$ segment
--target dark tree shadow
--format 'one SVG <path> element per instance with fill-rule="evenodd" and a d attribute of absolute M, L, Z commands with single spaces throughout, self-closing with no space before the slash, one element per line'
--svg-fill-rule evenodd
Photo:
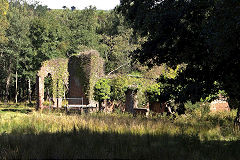
<path fill-rule="evenodd" d="M 8 109 L 7 107 L 6 109 L 2 109 L 1 111 L 6 112 L 15 112 L 26 113 L 26 114 L 31 112 L 34 110 L 30 109 L 16 109 L 10 108 Z"/>

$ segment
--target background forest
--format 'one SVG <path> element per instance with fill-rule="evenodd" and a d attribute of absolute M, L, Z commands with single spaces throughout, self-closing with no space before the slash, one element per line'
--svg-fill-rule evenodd
<path fill-rule="evenodd" d="M 125 22 L 123 16 L 114 10 L 110 11 L 106 11 L 96 10 L 96 8 L 91 6 L 83 10 L 68 9 L 64 6 L 59 10 L 50 10 L 45 6 L 29 4 L 23 1 L 11 1 L 3 5 L 0 11 L 5 13 L 1 15 L 1 19 L 0 66 L 0 84 L 1 92 L 0 94 L 1 100 L 23 101 L 30 100 L 35 94 L 35 79 L 37 71 L 40 67 L 42 62 L 54 58 L 65 57 L 69 57 L 74 54 L 91 49 L 97 50 L 105 60 L 105 70 L 106 74 L 120 67 L 115 73 L 129 73 L 133 70 L 130 65 L 129 53 L 139 46 L 138 41 L 141 40 Z"/>

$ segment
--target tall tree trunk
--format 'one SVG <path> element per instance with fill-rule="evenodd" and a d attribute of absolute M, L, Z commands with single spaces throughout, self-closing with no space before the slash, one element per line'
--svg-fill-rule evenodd
<path fill-rule="evenodd" d="M 11 79 L 12 74 L 11 73 L 11 60 L 8 68 L 6 83 L 6 88 L 5 86 L 6 90 L 5 97 L 5 101 L 9 101 L 9 90 Z"/>
<path fill-rule="evenodd" d="M 18 73 L 16 69 L 16 80 L 15 87 L 16 85 L 15 92 L 15 103 L 19 102 L 18 101 Z"/>
<path fill-rule="evenodd" d="M 32 93 L 31 86 L 31 80 L 28 76 L 28 101 L 31 105 L 31 91 Z"/>

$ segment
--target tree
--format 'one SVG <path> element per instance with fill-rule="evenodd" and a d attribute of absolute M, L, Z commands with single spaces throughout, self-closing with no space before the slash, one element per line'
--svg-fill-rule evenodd
<path fill-rule="evenodd" d="M 8 6 L 8 1 L 6 0 L 0 0 L 0 43 L 4 43 L 6 41 L 5 32 L 6 29 L 8 25 L 8 22 L 6 16 L 8 10 L 9 4 Z"/>
<path fill-rule="evenodd" d="M 214 1 L 204 0 L 200 1 L 196 0 L 187 1 L 167 0 L 162 1 L 156 0 L 144 0 L 140 1 L 136 0 L 121 0 L 120 11 L 125 15 L 127 20 L 131 21 L 133 29 L 144 36 L 148 35 L 148 40 L 142 46 L 142 48 L 135 51 L 133 57 L 141 62 L 150 65 L 160 64 L 165 63 L 174 68 L 179 64 L 185 63 L 187 66 L 184 72 L 180 73 L 173 83 L 181 84 L 184 88 L 183 90 L 185 94 L 184 100 L 189 99 L 193 101 L 199 100 L 204 93 L 210 93 L 215 81 L 218 81 L 227 92 L 231 99 L 240 100 L 240 95 L 238 91 L 240 88 L 239 84 L 232 82 L 238 82 L 239 76 L 236 71 L 239 69 L 239 25 L 240 9 L 239 11 L 240 2 L 235 0 L 218 0 Z M 239 111 L 238 116 L 236 120 L 240 123 Z"/>
<path fill-rule="evenodd" d="M 224 89 L 230 97 L 230 104 L 235 105 L 234 107 L 238 108 L 238 112 L 235 121 L 240 126 L 240 94 L 239 92 L 240 86 L 238 82 L 240 78 L 239 72 L 240 64 L 240 21 L 240 1 L 232 0 L 225 0 L 221 1 L 219 0 L 216 4 L 213 14 L 208 25 L 207 25 L 209 33 L 211 33 L 207 42 L 208 42 L 210 50 L 213 53 L 210 58 L 211 64 L 215 71 L 218 75 L 217 80 L 222 83 Z"/>
<path fill-rule="evenodd" d="M 36 60 L 37 54 L 33 47 L 32 42 L 30 39 L 30 24 L 33 20 L 35 18 L 39 16 L 43 16 L 45 11 L 46 7 L 37 6 L 33 5 L 29 5 L 25 2 L 20 0 L 18 1 L 9 1 L 9 10 L 6 16 L 9 23 L 9 27 L 5 31 L 6 38 L 8 39 L 7 43 L 1 44 L 1 55 L 0 59 L 1 63 L 1 75 L 0 79 L 1 83 L 6 84 L 0 88 L 5 88 L 5 90 L 1 95 L 5 95 L 5 99 L 8 99 L 14 96 L 15 92 L 15 100 L 18 101 L 19 96 L 21 100 L 26 100 L 26 98 L 31 99 L 32 92 L 32 88 L 35 80 L 36 71 L 38 68 L 38 61 L 40 64 L 42 60 Z"/>
<path fill-rule="evenodd" d="M 98 23 L 97 32 L 99 35 L 100 39 L 100 43 L 98 49 L 105 60 L 105 69 L 106 73 L 126 73 L 130 71 L 131 71 L 130 61 L 129 54 L 135 49 L 139 46 L 135 36 L 132 29 L 129 26 L 122 15 L 117 13 L 116 10 L 112 10 L 114 11 L 107 12 L 99 11 L 98 14 Z"/>
<path fill-rule="evenodd" d="M 72 6 L 71 9 L 73 11 L 77 8 L 74 6 Z"/>
<path fill-rule="evenodd" d="M 66 26 L 68 29 L 68 38 L 67 38 L 69 46 L 67 52 L 69 56 L 73 54 L 75 54 L 86 49 L 97 49 L 94 47 L 98 46 L 98 37 L 96 33 L 97 21 L 96 12 L 96 8 L 90 6 L 89 8 L 85 8 L 84 10 L 75 10 L 71 11 L 69 10 L 65 10 L 62 12 L 62 16 L 63 22 Z"/>
<path fill-rule="evenodd" d="M 3 55 L 3 46 L 7 43 L 7 39 L 5 33 L 5 32 L 7 28 L 9 23 L 8 22 L 6 16 L 8 10 L 9 4 L 8 6 L 8 1 L 6 0 L 0 0 L 0 66 L 1 70 L 3 70 L 5 65 L 4 66 Z M 0 78 L 0 88 L 4 88 L 4 85 L 3 87 L 4 82 L 3 78 Z M 0 77 L 5 77 L 5 72 L 0 72 Z M 3 89 L 0 94 L 3 96 L 4 92 Z"/>
<path fill-rule="evenodd" d="M 14 2 L 10 2 L 9 5 L 9 11 L 7 15 L 7 18 L 9 22 L 9 26 L 7 30 L 6 31 L 6 36 L 8 40 L 8 41 L 3 47 L 2 53 L 3 52 L 2 60 L 4 63 L 4 67 L 0 69 L 2 69 L 2 73 L 5 73 L 4 77 L 5 81 L 4 80 L 6 91 L 5 93 L 6 97 L 9 97 L 9 88 L 11 84 L 12 78 L 12 77 L 15 73 L 15 99 L 17 102 L 18 94 L 18 80 L 22 75 L 23 77 L 23 72 L 26 71 L 27 65 L 32 56 L 31 47 L 30 41 L 28 36 L 29 34 L 29 23 L 32 17 L 33 13 L 28 7 L 27 5 L 23 5 L 18 1 Z"/>

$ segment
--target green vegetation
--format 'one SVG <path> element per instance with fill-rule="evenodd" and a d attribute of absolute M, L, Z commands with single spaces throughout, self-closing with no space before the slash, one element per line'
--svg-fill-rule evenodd
<path fill-rule="evenodd" d="M 45 6 L 34 4 L 29 4 L 24 0 L 9 1 L 5 0 L 0 0 L 0 101 L 5 102 L 0 104 L 0 159 L 50 159 L 91 158 L 112 159 L 116 158 L 125 159 L 237 159 L 240 155 L 239 149 L 240 131 L 240 94 L 239 90 L 240 46 L 240 17 L 240 0 L 162 0 L 121 0 L 120 5 L 111 11 L 100 11 L 91 6 L 82 10 L 70 9 L 65 7 L 61 10 L 50 10 Z M 60 58 L 67 60 L 78 58 L 79 51 L 97 50 L 100 54 L 101 58 L 97 58 L 93 55 L 90 60 L 82 54 L 81 61 L 71 68 L 76 70 L 82 86 L 89 95 L 89 99 L 95 98 L 99 102 L 109 100 L 114 107 L 124 106 L 125 98 L 125 92 L 130 86 L 138 90 L 138 107 L 146 107 L 149 102 L 159 102 L 167 105 L 169 112 L 160 114 L 150 113 L 148 117 L 140 117 L 119 112 L 115 107 L 114 113 L 74 114 L 51 110 L 43 110 L 36 112 L 33 108 L 36 97 L 36 75 L 41 66 L 47 67 L 52 66 L 48 63 Z M 67 74 L 63 74 L 67 68 L 67 63 L 62 63 L 61 67 L 54 66 L 50 69 L 57 73 L 44 82 L 50 89 L 49 94 L 61 97 L 67 93 Z M 217 98 L 221 95 L 230 103 L 231 112 L 210 113 L 209 103 Z M 101 57 L 105 60 L 105 78 L 101 68 L 97 64 L 102 63 Z M 87 66 L 87 62 L 91 60 L 91 65 Z M 24 105 L 27 100 L 30 107 Z M 45 105 L 51 105 L 49 100 Z"/>
<path fill-rule="evenodd" d="M 140 78 L 133 74 L 131 75 L 119 75 L 110 79 L 107 79 L 103 78 L 99 80 L 98 81 L 95 85 L 94 93 L 95 97 L 95 100 L 99 101 L 108 100 L 114 101 L 118 103 L 125 103 L 125 99 L 126 97 L 125 93 L 129 87 L 133 86 L 138 90 L 137 94 L 138 106 L 141 107 L 146 107 L 147 102 L 149 101 L 148 98 L 145 93 L 147 91 L 148 87 L 156 83 L 154 80 L 144 78 L 140 75 L 139 74 Z"/>
<path fill-rule="evenodd" d="M 51 59 L 62 58 L 68 58 L 80 52 L 93 49 L 98 51 L 106 63 L 105 68 L 105 73 L 124 73 L 133 71 L 130 65 L 129 53 L 138 47 L 141 38 L 134 34 L 132 30 L 125 21 L 123 16 L 114 10 L 110 11 L 99 11 L 94 7 L 89 7 L 82 10 L 70 10 L 66 8 L 62 10 L 48 10 L 47 6 L 35 4 L 28 4 L 25 0 L 9 1 L 1 0 L 0 15 L 0 66 L 0 99 L 8 101 L 12 100 L 19 101 L 23 101 L 30 100 L 35 98 L 35 91 L 36 75 L 43 62 Z"/>
<path fill-rule="evenodd" d="M 24 109 L 20 107 L 10 107 L 14 109 L 18 108 L 18 111 L 7 111 L 6 106 L 0 108 L 0 159 L 17 159 L 68 158 L 110 158 L 157 159 L 161 158 L 166 159 L 234 159 L 239 156 L 239 142 L 240 134 L 233 127 L 233 121 L 236 111 L 233 111 L 220 114 L 206 114 L 202 116 L 200 111 L 196 109 L 189 114 L 178 116 L 174 119 L 170 120 L 166 115 L 160 115 L 146 118 L 138 117 L 132 117 L 132 115 L 115 113 L 109 114 L 99 113 L 84 115 L 67 115 L 61 112 L 51 111 L 35 112 L 21 113 Z"/>
<path fill-rule="evenodd" d="M 180 86 L 183 89 L 179 92 L 175 92 L 177 97 L 182 96 L 179 100 L 183 103 L 189 100 L 195 103 L 201 99 L 204 94 L 210 94 L 214 88 L 215 81 L 219 83 L 222 89 L 220 90 L 225 90 L 229 97 L 229 102 L 234 101 L 234 105 L 230 102 L 232 108 L 236 107 L 240 109 L 240 86 L 238 82 L 240 78 L 238 72 L 240 64 L 239 57 L 239 37 L 240 29 L 239 25 L 240 13 L 239 7 L 240 1 L 232 0 L 215 0 L 211 1 L 207 0 L 181 0 L 183 1 L 176 0 L 154 1 L 144 0 L 140 1 L 136 0 L 122 0 L 118 9 L 130 24 L 134 31 L 147 39 L 141 46 L 133 52 L 132 57 L 133 59 L 149 66 L 158 65 L 165 63 L 169 66 L 175 68 L 180 64 L 185 64 L 186 66 L 183 72 L 179 72 L 173 81 L 167 81 L 174 87 Z M 240 124 L 240 110 L 236 118 L 236 123 Z"/>
<path fill-rule="evenodd" d="M 9 6 L 7 0 L 1 0 L 0 3 L 0 44 L 5 42 L 7 40 L 5 35 L 5 31 L 8 26 L 8 22 L 6 17 L 7 11 Z"/>
<path fill-rule="evenodd" d="M 101 101 L 110 99 L 110 93 L 111 87 L 109 83 L 111 82 L 107 79 L 99 79 L 101 80 L 97 81 L 94 87 L 94 99 L 99 102 L 101 102 Z"/>

